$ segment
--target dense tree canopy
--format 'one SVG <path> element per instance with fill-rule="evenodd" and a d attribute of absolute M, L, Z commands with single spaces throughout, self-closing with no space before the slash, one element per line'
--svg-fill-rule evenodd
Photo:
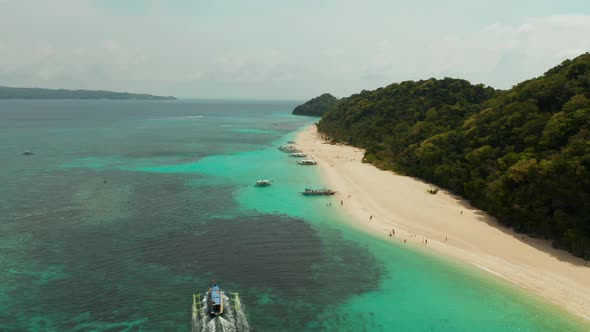
<path fill-rule="evenodd" d="M 293 110 L 292 114 L 299 115 L 320 116 L 324 115 L 327 111 L 337 103 L 338 99 L 330 94 L 326 93 L 310 100 L 303 104 L 298 106 Z"/>
<path fill-rule="evenodd" d="M 447 78 L 440 80 L 411 81 L 353 95 L 335 105 L 317 124 L 320 131 L 331 139 L 366 148 L 365 161 L 406 174 L 422 178 L 460 194 L 517 231 L 553 240 L 554 246 L 568 250 L 577 256 L 590 259 L 590 54 L 584 54 L 573 60 L 567 60 L 540 77 L 523 82 L 508 91 L 500 91 L 481 85 L 473 85 L 466 81 Z"/>

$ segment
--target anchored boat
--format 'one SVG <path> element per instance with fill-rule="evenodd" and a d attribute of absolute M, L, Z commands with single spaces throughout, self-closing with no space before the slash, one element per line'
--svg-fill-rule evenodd
<path fill-rule="evenodd" d="M 298 163 L 296 164 L 303 165 L 315 165 L 318 163 L 314 160 L 310 159 L 304 159 L 296 162 Z"/>
<path fill-rule="evenodd" d="M 304 192 L 301 193 L 306 196 L 325 195 L 334 195 L 336 192 L 330 189 L 325 189 L 327 188 L 321 189 L 317 189 L 305 188 Z"/>
<path fill-rule="evenodd" d="M 300 152 L 296 152 L 294 153 L 290 153 L 289 156 L 292 157 L 307 157 L 307 154 Z"/>
<path fill-rule="evenodd" d="M 294 146 L 290 145 L 283 145 L 285 146 L 280 146 L 279 149 L 281 151 L 289 153 L 294 153 L 303 152 Z"/>
<path fill-rule="evenodd" d="M 256 181 L 256 182 L 255 186 L 262 187 L 269 186 L 273 183 L 272 182 L 271 180 L 262 179 L 264 180 L 260 180 Z"/>

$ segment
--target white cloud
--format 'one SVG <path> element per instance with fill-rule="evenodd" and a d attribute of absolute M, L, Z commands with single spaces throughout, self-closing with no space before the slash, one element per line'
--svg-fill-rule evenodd
<path fill-rule="evenodd" d="M 572 58 L 590 50 L 590 21 L 590 15 L 557 15 L 543 18 L 533 18 L 520 25 L 496 25 L 495 29 L 489 29 L 483 34 L 475 35 L 475 39 L 468 42 L 476 56 L 485 59 L 490 66 L 472 70 L 481 78 L 487 77 L 491 83 L 505 88 L 522 80 L 538 76 L 567 58 Z M 486 53 L 478 52 L 489 42 L 492 48 L 488 47 Z"/>
<path fill-rule="evenodd" d="M 514 25 L 497 23 L 486 26 L 477 31 L 459 34 L 448 35 L 430 44 L 401 52 L 391 49 L 383 52 L 383 48 L 377 47 L 377 51 L 368 61 L 364 69 L 367 76 L 379 72 L 375 77 L 398 77 L 418 79 L 424 78 L 450 76 L 468 79 L 475 83 L 481 82 L 500 88 L 507 88 L 523 80 L 537 76 L 566 59 L 574 57 L 590 50 L 590 15 L 557 15 L 553 16 L 527 19 L 524 23 Z"/>

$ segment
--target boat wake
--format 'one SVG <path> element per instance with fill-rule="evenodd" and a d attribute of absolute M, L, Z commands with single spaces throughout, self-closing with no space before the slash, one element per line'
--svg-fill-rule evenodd
<path fill-rule="evenodd" d="M 244 308 L 240 301 L 238 293 L 230 293 L 232 299 L 222 292 L 224 307 L 223 314 L 218 316 L 210 315 L 207 302 L 207 292 L 204 295 L 198 294 L 193 295 L 192 316 L 192 332 L 249 332 L 250 328 L 245 315 Z"/>

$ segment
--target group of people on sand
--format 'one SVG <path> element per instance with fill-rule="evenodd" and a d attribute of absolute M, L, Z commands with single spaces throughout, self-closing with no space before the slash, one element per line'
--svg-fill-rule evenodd
<path fill-rule="evenodd" d="M 392 230 L 389 234 L 390 238 L 391 237 L 395 235 L 395 231 L 393 228 Z M 427 238 L 423 238 L 422 243 L 424 244 L 428 244 L 428 242 Z M 410 234 L 409 237 L 416 237 L 416 234 Z M 407 243 L 407 239 L 404 239 L 404 243 Z M 447 237 L 445 237 L 445 242 L 447 241 Z"/>
<path fill-rule="evenodd" d="M 332 205 L 331 201 L 330 203 L 326 204 L 326 206 L 332 206 Z M 342 199 L 340 200 L 341 206 L 343 206 L 343 202 L 344 203 Z M 349 194 L 348 197 L 349 198 L 352 196 Z M 372 219 L 372 216 L 371 217 Z"/>
<path fill-rule="evenodd" d="M 391 237 L 395 236 L 395 230 L 393 227 L 389 233 L 389 237 Z M 427 243 L 428 245 L 428 239 L 424 237 L 422 243 L 426 245 Z M 371 215 L 370 214 L 369 221 L 372 221 L 373 217 L 373 215 Z M 412 237 L 416 237 L 416 234 L 411 234 L 408 236 Z M 449 237 L 445 236 L 445 240 L 443 241 L 447 242 Z M 340 200 L 341 206 L 343 206 L 343 201 L 342 199 Z M 331 206 L 332 204 L 331 202 L 327 204 L 327 206 Z M 404 239 L 404 243 L 407 243 L 407 239 Z M 348 197 L 349 199 L 351 195 L 349 193 Z M 463 214 L 463 211 L 460 211 L 460 214 Z"/>

